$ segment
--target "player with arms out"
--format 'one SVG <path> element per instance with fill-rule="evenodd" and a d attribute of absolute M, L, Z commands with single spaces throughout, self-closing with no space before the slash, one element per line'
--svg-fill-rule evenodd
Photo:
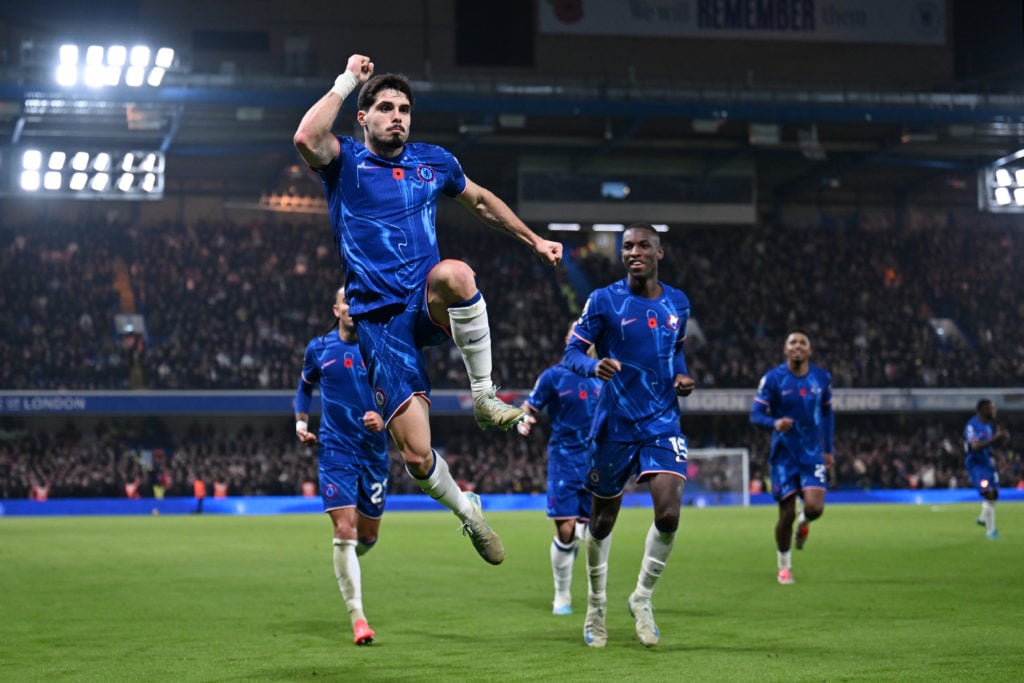
<path fill-rule="evenodd" d="M 545 410 L 550 418 L 551 434 L 548 442 L 547 485 L 547 516 L 554 521 L 555 531 L 550 552 L 555 591 L 552 613 L 556 615 L 572 615 L 571 590 L 573 566 L 578 550 L 578 538 L 582 537 L 582 525 L 589 521 L 591 506 L 591 493 L 584 487 L 589 465 L 589 442 L 587 437 L 602 383 L 599 379 L 581 377 L 561 364 L 556 364 L 543 371 L 522 406 L 528 417 L 516 426 L 520 434 L 528 436 L 538 414 Z M 568 342 L 576 322 L 569 326 Z"/>
<path fill-rule="evenodd" d="M 808 361 L 813 353 L 809 337 L 804 331 L 794 330 L 787 337 L 784 347 L 785 362 L 767 372 L 761 379 L 751 409 L 750 420 L 753 424 L 772 430 L 769 464 L 772 493 L 778 504 L 778 518 L 775 528 L 777 551 L 777 579 L 780 584 L 792 584 L 791 550 L 794 520 L 797 524 L 795 546 L 802 550 L 808 536 L 810 522 L 820 517 L 824 511 L 827 471 L 834 464 L 833 451 L 834 416 L 831 404 L 831 374 Z M 797 518 L 796 501 L 798 495 L 804 502 L 803 508 Z"/>
<path fill-rule="evenodd" d="M 455 157 L 440 146 L 407 142 L 414 98 L 408 79 L 395 73 L 373 76 L 374 66 L 367 56 L 353 54 L 332 89 L 306 112 L 292 139 L 301 156 L 320 176 L 324 184 L 334 238 L 347 273 L 345 286 L 376 404 L 408 470 L 423 491 L 456 513 L 479 554 L 488 562 L 499 565 L 505 554 L 500 540 L 484 520 L 477 496 L 461 492 L 442 458 L 432 449 L 429 416 L 430 381 L 421 348 L 453 338 L 466 365 L 474 398 L 476 420 L 480 426 L 510 429 L 523 418 L 523 411 L 498 399 L 492 381 L 491 343 L 487 309 L 471 268 L 463 261 L 439 258 L 435 224 L 437 202 L 442 194 L 454 198 L 486 224 L 504 231 L 528 246 L 544 261 L 553 266 L 561 261 L 562 245 L 538 237 L 496 195 L 467 178 Z M 345 98 L 360 85 L 356 118 L 364 133 L 364 142 L 331 133 L 331 129 Z"/>
<path fill-rule="evenodd" d="M 375 408 L 367 380 L 367 372 L 356 341 L 356 332 L 345 297 L 345 289 L 337 290 L 333 311 L 339 328 L 311 340 L 307 346 L 295 400 L 296 433 L 300 441 L 307 444 L 319 443 L 318 462 L 318 480 L 324 508 L 333 523 L 333 562 L 336 578 L 351 619 L 356 645 L 364 645 L 373 641 L 375 634 L 367 623 L 362 604 L 360 557 L 369 551 L 377 540 L 387 492 L 390 468 L 383 420 Z M 313 390 L 319 384 L 322 412 L 318 437 L 308 430 L 309 411 Z"/>
<path fill-rule="evenodd" d="M 990 399 L 982 399 L 977 402 L 976 413 L 965 425 L 964 432 L 965 466 L 973 484 L 983 499 L 981 513 L 976 523 L 985 527 L 987 537 L 992 540 L 999 538 L 995 518 L 995 504 L 999 496 L 999 481 L 992 451 L 992 445 L 1004 443 L 1009 439 L 1009 433 L 1003 426 L 997 426 L 993 429 L 997 412 L 995 405 Z"/>
<path fill-rule="evenodd" d="M 659 235 L 651 225 L 638 223 L 628 226 L 622 236 L 621 257 L 627 273 L 625 278 L 591 293 L 565 351 L 562 362 L 579 375 L 605 380 L 588 436 L 592 442 L 587 485 L 593 495 L 591 518 L 587 534 L 588 607 L 584 627 L 584 640 L 590 647 L 603 647 L 607 644 L 606 615 L 606 588 L 611 536 L 622 502 L 623 490 L 630 476 L 649 483 L 655 518 L 647 533 L 639 577 L 626 605 L 635 620 L 636 635 L 645 647 L 658 645 L 660 634 L 653 617 L 652 594 L 671 553 L 679 523 L 681 501 L 687 470 L 687 441 L 680 428 L 681 413 L 678 398 L 692 393 L 695 382 L 688 376 L 683 347 L 690 307 L 689 298 L 681 291 L 658 281 L 658 265 L 664 255 Z M 592 345 L 596 348 L 597 359 L 586 354 Z"/>

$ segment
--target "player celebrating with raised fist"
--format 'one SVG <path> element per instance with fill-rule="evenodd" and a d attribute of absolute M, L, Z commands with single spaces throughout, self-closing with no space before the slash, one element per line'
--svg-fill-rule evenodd
<path fill-rule="evenodd" d="M 293 138 L 300 155 L 320 176 L 324 184 L 334 237 L 347 273 L 345 287 L 377 405 L 409 471 L 422 490 L 457 514 L 478 553 L 489 563 L 498 564 L 505 558 L 501 541 L 485 522 L 477 497 L 461 492 L 440 455 L 432 450 L 429 417 L 429 375 L 420 349 L 453 338 L 466 365 L 474 398 L 476 420 L 480 426 L 510 429 L 525 416 L 521 409 L 501 402 L 492 381 L 491 343 L 487 309 L 471 268 L 463 261 L 439 258 L 435 224 L 437 202 L 442 194 L 454 198 L 489 226 L 503 230 L 528 246 L 545 262 L 553 266 L 561 261 L 562 245 L 536 236 L 499 197 L 467 178 L 455 156 L 439 146 L 407 142 L 414 99 L 410 81 L 400 74 L 373 75 L 374 65 L 367 56 L 353 54 L 332 89 L 306 112 Z M 364 142 L 330 132 L 345 98 L 359 86 L 356 120 L 363 130 Z"/>

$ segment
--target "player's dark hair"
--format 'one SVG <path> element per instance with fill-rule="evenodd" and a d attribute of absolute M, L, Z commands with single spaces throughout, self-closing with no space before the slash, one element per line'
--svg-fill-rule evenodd
<path fill-rule="evenodd" d="M 335 315 L 334 321 L 329 328 L 324 331 L 320 336 L 325 337 L 331 333 L 331 332 L 340 327 L 340 318 Z"/>
<path fill-rule="evenodd" d="M 977 402 L 976 406 L 976 410 L 979 412 L 986 406 L 992 405 L 992 400 L 987 398 L 982 398 Z"/>
<path fill-rule="evenodd" d="M 787 337 L 793 334 L 799 334 L 804 336 L 810 342 L 811 337 L 809 333 L 805 330 L 801 328 L 794 328 L 796 329 L 791 329 L 787 335 Z"/>
<path fill-rule="evenodd" d="M 335 314 L 334 320 L 330 327 L 324 332 L 319 336 L 325 337 L 329 334 L 334 330 L 340 328 L 340 317 Z M 335 303 L 337 300 L 337 294 L 341 287 L 335 293 Z"/>
<path fill-rule="evenodd" d="M 365 112 L 371 108 L 379 92 L 386 89 L 393 89 L 405 94 L 409 101 L 410 107 L 415 103 L 411 85 L 407 77 L 403 74 L 391 73 L 386 73 L 371 77 L 360 89 L 357 101 L 358 109 Z"/>

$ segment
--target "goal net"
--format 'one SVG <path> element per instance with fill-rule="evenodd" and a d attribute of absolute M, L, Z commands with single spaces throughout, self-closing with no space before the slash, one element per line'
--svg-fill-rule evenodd
<path fill-rule="evenodd" d="M 710 505 L 750 505 L 750 483 L 749 450 L 745 448 L 700 448 L 689 450 L 687 456 L 687 480 L 684 491 L 683 504 L 699 507 Z"/>

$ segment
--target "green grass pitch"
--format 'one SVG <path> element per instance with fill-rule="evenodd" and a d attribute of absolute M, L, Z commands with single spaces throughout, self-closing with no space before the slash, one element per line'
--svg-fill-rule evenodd
<path fill-rule="evenodd" d="M 613 541 L 609 580 L 608 647 L 590 650 L 581 639 L 586 590 L 583 556 L 576 563 L 573 590 L 576 615 L 551 616 L 552 584 L 548 551 L 554 526 L 539 512 L 492 513 L 488 519 L 503 536 L 508 558 L 499 568 L 486 565 L 457 530 L 457 520 L 447 512 L 385 514 L 379 545 L 362 559 L 364 604 L 378 642 L 356 648 L 333 575 L 329 520 L 322 515 L 0 518 L 0 680 L 181 681 L 585 681 L 1007 681 L 1024 679 L 1024 505 L 1012 503 L 996 507 L 1002 538 L 991 542 L 974 522 L 980 506 L 832 505 L 813 527 L 805 550 L 793 552 L 795 586 L 775 583 L 774 507 L 685 509 L 672 559 L 654 595 L 661 645 L 648 651 L 636 641 L 625 603 L 637 576 L 650 509 L 623 509 Z"/>

